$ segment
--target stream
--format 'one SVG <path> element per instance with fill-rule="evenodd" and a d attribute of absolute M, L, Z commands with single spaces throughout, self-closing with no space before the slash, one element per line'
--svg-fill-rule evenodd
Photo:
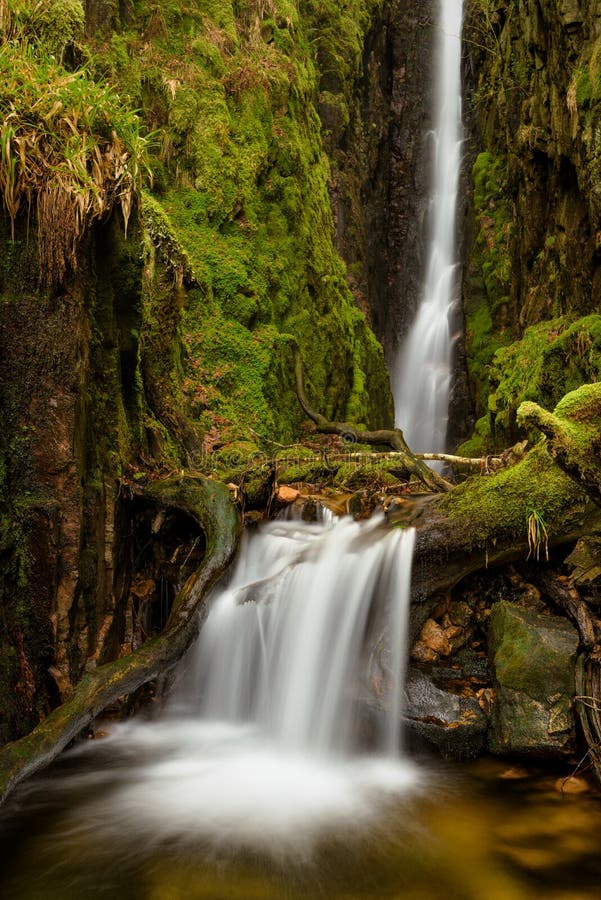
<path fill-rule="evenodd" d="M 0 828 L 1 847 L 0 894 L 5 900 L 89 900 L 118 897 L 122 900 L 309 900 L 318 898 L 432 900 L 592 900 L 598 898 L 601 881 L 601 799 L 592 791 L 561 794 L 561 772 L 541 769 L 517 769 L 509 763 L 484 759 L 470 765 L 423 767 L 421 787 L 380 804 L 378 814 L 369 822 L 353 819 L 357 808 L 348 810 L 350 818 L 322 834 L 309 853 L 300 839 L 297 853 L 281 853 L 277 843 L 251 849 L 230 844 L 213 845 L 187 821 L 185 835 L 149 832 L 141 809 L 133 808 L 125 821 L 115 818 L 106 830 L 113 792 L 139 784 L 140 769 L 152 764 L 154 749 L 134 743 L 115 754 L 110 741 L 98 740 L 66 756 L 44 777 L 21 789 L 5 810 L 9 817 Z M 260 809 L 249 812 L 248 830 L 261 833 Z M 155 795 L 157 819 L 161 814 L 161 797 Z M 181 774 L 180 797 L 189 775 Z"/>
<path fill-rule="evenodd" d="M 601 880 L 601 798 L 582 778 L 563 781 L 569 772 L 512 766 L 512 762 L 483 759 L 476 763 L 449 766 L 405 750 L 401 733 L 413 530 L 389 529 L 382 516 L 359 523 L 325 514 L 318 524 L 290 518 L 267 523 L 245 537 L 234 571 L 213 593 L 206 624 L 181 666 L 167 702 L 128 722 L 99 724 L 95 739 L 82 740 L 44 773 L 17 788 L 4 809 L 0 830 L 0 895 L 7 900 L 73 900 L 113 897 L 147 900 L 251 898 L 473 898 L 479 900 L 520 900 L 543 897 L 572 900 L 598 897 Z M 382 662 L 379 674 L 368 651 L 392 629 L 396 640 L 377 656 Z"/>

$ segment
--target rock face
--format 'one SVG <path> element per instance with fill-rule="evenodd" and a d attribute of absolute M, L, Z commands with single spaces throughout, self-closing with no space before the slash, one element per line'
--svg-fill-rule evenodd
<path fill-rule="evenodd" d="M 502 601 L 494 605 L 490 621 L 489 648 L 496 699 L 493 707 L 490 746 L 495 753 L 521 753 L 550 756 L 565 756 L 573 749 L 575 737 L 572 704 L 575 690 L 574 673 L 578 643 L 577 631 L 564 619 L 535 613 L 508 602 Z"/>
<path fill-rule="evenodd" d="M 354 85 L 332 81 L 331 65 L 325 70 L 320 83 L 322 100 L 320 112 L 328 146 L 337 168 L 337 177 L 330 190 L 336 219 L 338 248 L 349 267 L 349 283 L 360 305 L 368 312 L 375 331 L 390 362 L 416 308 L 424 266 L 424 221 L 428 200 L 430 162 L 426 137 L 430 124 L 429 87 L 432 77 L 435 2 L 426 0 L 417 4 L 408 0 L 398 0 L 384 5 L 367 36 L 360 68 Z M 334 114 L 344 108 L 345 116 Z"/>
<path fill-rule="evenodd" d="M 515 425 L 515 412 L 521 399 L 537 400 L 552 408 L 562 395 L 588 381 L 597 380 L 601 357 L 601 334 L 598 317 L 601 277 L 601 195 L 599 191 L 601 102 L 599 86 L 599 53 L 601 49 L 601 3 L 597 0 L 574 0 L 552 3 L 524 0 L 519 3 L 486 1 L 467 3 L 466 51 L 468 55 L 468 97 L 478 119 L 469 151 L 473 154 L 473 239 L 464 287 L 468 362 L 472 391 L 481 420 L 478 435 L 486 439 L 470 452 L 509 445 L 525 435 Z M 512 343 L 520 337 L 523 344 L 512 353 Z M 585 356 L 578 348 L 587 345 Z"/>

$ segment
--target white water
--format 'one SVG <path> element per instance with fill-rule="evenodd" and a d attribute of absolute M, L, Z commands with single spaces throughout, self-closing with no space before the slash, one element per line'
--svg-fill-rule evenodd
<path fill-rule="evenodd" d="M 244 545 L 230 587 L 221 594 L 214 606 L 194 650 L 195 673 L 187 687 L 187 702 L 197 705 L 203 718 L 253 723 L 285 748 L 320 755 L 348 756 L 353 747 L 353 686 L 359 670 L 367 621 L 375 599 L 381 609 L 388 608 L 395 637 L 391 679 L 394 696 L 382 745 L 390 754 L 397 754 L 404 662 L 410 573 L 414 531 L 383 530 L 381 519 L 377 517 L 362 525 L 347 518 L 316 526 L 297 521 L 271 523 Z"/>
<path fill-rule="evenodd" d="M 458 298 L 458 267 L 456 245 L 456 212 L 462 144 L 461 97 L 461 50 L 462 0 L 439 0 L 438 33 L 436 55 L 438 65 L 435 101 L 432 184 L 429 215 L 430 228 L 427 266 L 423 294 L 416 317 L 400 350 L 393 386 L 396 424 L 403 430 L 405 438 L 414 452 L 439 452 L 445 450 L 451 380 L 452 352 L 452 338 L 450 318 Z"/>
<path fill-rule="evenodd" d="M 117 727 L 91 751 L 111 754 L 112 771 L 99 766 L 80 776 L 79 787 L 92 795 L 92 802 L 80 806 L 67 839 L 86 838 L 105 844 L 157 846 L 199 843 L 222 853 L 245 847 L 280 856 L 306 856 L 320 837 L 353 833 L 378 824 L 388 804 L 420 786 L 417 768 L 402 756 L 400 739 L 409 589 L 414 532 L 385 528 L 381 516 L 360 524 L 349 519 L 329 520 L 313 525 L 291 519 L 273 522 L 245 540 L 229 585 L 217 592 L 198 640 L 186 662 L 186 672 L 166 714 L 158 723 L 131 722 Z M 393 631 L 381 698 L 380 726 L 375 747 L 367 755 L 360 743 L 362 717 L 356 696 L 369 694 L 364 685 L 369 639 L 388 627 Z"/>

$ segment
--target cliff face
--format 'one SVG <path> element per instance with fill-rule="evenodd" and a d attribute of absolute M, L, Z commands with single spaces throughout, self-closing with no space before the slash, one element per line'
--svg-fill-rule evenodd
<path fill-rule="evenodd" d="M 515 423 L 515 410 L 522 399 L 536 399 L 552 407 L 565 392 L 587 381 L 597 380 L 601 370 L 600 268 L 601 196 L 599 192 L 601 156 L 601 5 L 593 0 L 562 0 L 556 3 L 518 2 L 472 2 L 468 4 L 466 43 L 469 58 L 467 70 L 478 120 L 474 141 L 474 238 L 466 287 L 467 342 L 472 385 L 480 419 L 471 451 L 507 445 L 522 435 Z"/>
<path fill-rule="evenodd" d="M 352 79 L 332 78 L 332 65 L 326 65 L 320 81 L 320 110 L 327 146 L 334 165 L 331 193 L 335 214 L 337 245 L 348 266 L 349 281 L 358 303 L 365 309 L 391 363 L 419 302 L 425 264 L 424 221 L 428 199 L 430 160 L 426 135 L 430 125 L 431 105 L 429 87 L 432 82 L 434 30 L 434 3 L 429 1 L 418 4 L 397 0 L 384 5 L 367 32 L 361 60 Z"/>
<path fill-rule="evenodd" d="M 338 250 L 330 196 L 335 193 L 333 150 L 319 117 L 336 88 L 327 76 L 334 55 L 341 83 L 359 84 L 376 53 L 363 50 L 381 34 L 382 3 L 358 1 L 341 10 L 337 4 L 266 2 L 180 4 L 49 1 L 42 7 L 0 2 L 0 26 L 11 47 L 0 98 L 3 156 L 0 183 L 4 203 L 0 239 L 5 250 L 0 275 L 0 415 L 0 742 L 25 732 L 68 695 L 86 670 L 132 649 L 162 627 L 182 572 L 175 562 L 179 544 L 196 556 L 204 546 L 197 527 L 172 511 L 166 517 L 133 498 L 132 487 L 181 468 L 209 471 L 211 450 L 244 439 L 271 453 L 274 443 L 299 440 L 303 418 L 294 392 L 289 333 L 301 345 L 312 402 L 326 415 L 379 427 L 391 423 L 392 404 L 382 350 L 352 293 L 352 254 L 347 271 Z"/>

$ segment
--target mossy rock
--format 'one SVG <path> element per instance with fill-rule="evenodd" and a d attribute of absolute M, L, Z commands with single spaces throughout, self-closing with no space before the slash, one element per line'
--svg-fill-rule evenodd
<path fill-rule="evenodd" d="M 575 730 L 572 703 L 575 692 L 575 668 L 578 644 L 578 634 L 572 625 L 563 618 L 531 612 L 506 601 L 501 601 L 493 606 L 489 629 L 489 651 L 495 687 L 495 701 L 492 718 L 491 749 L 497 753 L 524 753 L 563 756 L 571 752 L 575 744 Z"/>

